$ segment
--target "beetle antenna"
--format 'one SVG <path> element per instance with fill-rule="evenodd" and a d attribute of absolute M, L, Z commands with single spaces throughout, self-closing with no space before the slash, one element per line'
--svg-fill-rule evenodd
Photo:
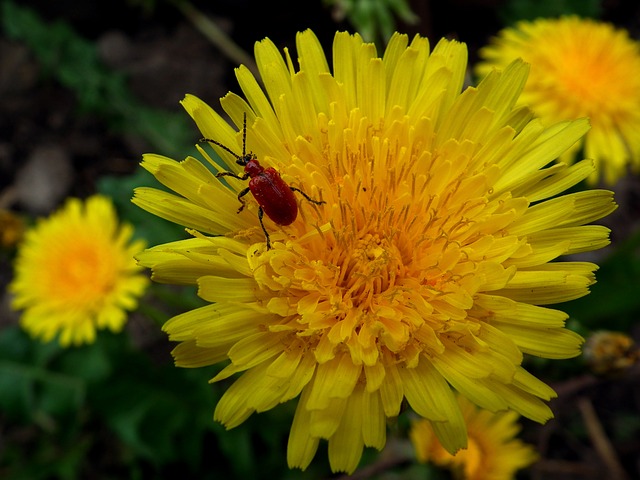
<path fill-rule="evenodd" d="M 217 141 L 212 139 L 206 138 L 200 138 L 198 142 L 206 142 L 213 143 L 217 145 L 233 155 L 239 160 L 242 160 L 246 158 L 246 112 L 244 112 L 243 119 L 243 151 L 241 156 L 237 154 L 228 147 Z"/>
<path fill-rule="evenodd" d="M 246 112 L 244 112 L 243 119 L 243 152 L 242 158 L 245 158 L 246 156 L 246 125 L 247 117 Z"/>
<path fill-rule="evenodd" d="M 228 147 L 217 141 L 212 139 L 206 138 L 203 138 L 199 139 L 199 142 L 206 142 L 213 143 L 217 145 L 233 155 L 235 157 L 238 159 L 242 158 Z"/>

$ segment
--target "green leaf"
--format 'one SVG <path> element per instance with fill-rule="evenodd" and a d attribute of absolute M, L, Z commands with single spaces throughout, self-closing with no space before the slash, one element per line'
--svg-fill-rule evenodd
<path fill-rule="evenodd" d="M 600 263 L 600 267 L 596 272 L 597 283 L 591 287 L 591 293 L 584 297 L 561 305 L 561 309 L 565 311 L 584 325 L 592 329 L 605 328 L 612 330 L 628 331 L 635 322 L 640 314 L 640 295 L 638 295 L 638 278 L 640 278 L 640 232 L 621 245 L 618 245 L 610 256 Z"/>
<path fill-rule="evenodd" d="M 367 42 L 380 42 L 386 44 L 396 28 L 396 16 L 406 23 L 416 23 L 419 19 L 411 9 L 409 2 L 405 0 L 325 0 L 326 4 L 333 5 L 338 17 L 345 16 Z"/>
<path fill-rule="evenodd" d="M 21 421 L 25 421 L 31 418 L 35 404 L 32 376 L 27 373 L 25 366 L 14 362 L 6 361 L 0 361 L 0 409 L 4 414 Z"/>
<path fill-rule="evenodd" d="M 556 0 L 552 2 L 546 2 L 538 0 L 508 0 L 499 10 L 499 16 L 505 25 L 510 25 L 522 20 L 533 20 L 537 18 L 552 17 L 575 14 L 584 17 L 599 18 L 602 12 L 601 0 Z"/>

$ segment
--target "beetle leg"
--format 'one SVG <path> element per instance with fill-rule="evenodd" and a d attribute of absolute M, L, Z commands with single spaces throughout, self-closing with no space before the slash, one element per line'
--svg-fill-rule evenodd
<path fill-rule="evenodd" d="M 243 197 L 249 193 L 250 192 L 250 188 L 248 187 L 244 189 L 237 195 L 238 200 L 240 201 L 241 205 L 237 212 L 238 213 L 239 213 L 243 210 L 245 206 L 245 202 Z"/>
<path fill-rule="evenodd" d="M 265 235 L 266 239 L 266 246 L 268 251 L 271 248 L 270 239 L 269 235 L 264 225 L 263 220 L 264 212 L 262 208 L 263 207 L 259 207 L 258 212 L 258 218 L 262 229 Z"/>
<path fill-rule="evenodd" d="M 216 178 L 219 178 L 225 176 L 230 176 L 237 179 L 242 180 L 246 180 L 249 176 L 249 174 L 245 173 L 245 174 L 241 176 L 236 174 L 232 172 L 228 172 L 224 171 L 216 174 Z"/>
<path fill-rule="evenodd" d="M 300 193 L 305 199 L 311 203 L 318 205 L 324 204 L 326 203 L 325 201 L 321 201 L 315 200 L 310 197 L 304 192 L 296 187 L 290 186 L 290 190 Z"/>

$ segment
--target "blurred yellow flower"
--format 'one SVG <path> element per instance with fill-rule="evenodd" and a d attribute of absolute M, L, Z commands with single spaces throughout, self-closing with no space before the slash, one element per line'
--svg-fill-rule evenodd
<path fill-rule="evenodd" d="M 557 19 L 541 19 L 519 22 L 514 27 L 503 29 L 488 45 L 478 52 L 482 61 L 475 68 L 480 78 L 495 68 L 503 68 L 518 57 L 531 64 L 531 74 L 518 103 L 529 106 L 548 125 L 564 120 L 589 116 L 592 130 L 561 157 L 565 161 L 574 160 L 579 147 L 584 147 L 584 155 L 596 161 L 597 172 L 589 177 L 592 182 L 600 178 L 611 185 L 627 173 L 627 166 L 631 166 L 634 172 L 640 171 L 640 43 L 631 39 L 626 31 L 598 21 L 571 16 Z"/>
<path fill-rule="evenodd" d="M 636 364 L 640 361 L 640 350 L 634 341 L 632 337 L 624 333 L 604 330 L 600 330 L 592 333 L 586 340 L 583 351 L 583 356 L 590 369 L 595 373 L 601 375 L 609 375 L 616 374 Z"/>
<path fill-rule="evenodd" d="M 515 438 L 521 428 L 517 422 L 520 415 L 513 411 L 494 413 L 476 407 L 467 400 L 459 396 L 458 401 L 468 429 L 468 447 L 452 455 L 442 447 L 428 421 L 420 420 L 413 422 L 410 432 L 410 437 L 415 449 L 417 459 L 422 463 L 430 462 L 441 467 L 445 467 L 451 470 L 454 478 L 461 480 L 509 480 L 514 479 L 517 471 L 529 466 L 537 460 L 537 455 L 533 447 Z"/>
<path fill-rule="evenodd" d="M 597 266 L 583 262 L 548 262 L 562 255 L 597 249 L 608 244 L 608 229 L 584 225 L 614 210 L 611 192 L 598 190 L 559 195 L 594 171 L 589 160 L 570 166 L 552 162 L 589 130 L 585 119 L 544 127 L 525 109 L 514 107 L 528 73 L 521 61 L 461 93 L 467 62 L 466 45 L 442 39 L 432 50 L 426 38 L 394 34 L 382 58 L 356 34 L 338 33 L 334 39 L 332 71 L 315 35 L 308 30 L 297 35 L 298 70 L 286 49 L 283 58 L 271 40 L 257 42 L 255 52 L 266 93 L 245 66 L 235 71 L 247 101 L 230 92 L 220 103 L 238 127 L 247 114 L 246 147 L 266 166 L 275 166 L 287 183 L 326 203 L 317 206 L 301 198 L 298 218 L 285 228 L 263 218 L 273 246 L 267 250 L 251 193 L 244 197 L 248 206 L 239 213 L 237 195 L 247 184 L 227 176 L 224 183 L 214 175 L 222 168 L 201 148 L 207 167 L 191 156 L 181 163 L 159 155 L 145 155 L 142 165 L 176 194 L 150 188 L 136 188 L 134 202 L 146 210 L 188 227 L 194 238 L 150 248 L 137 257 L 158 282 L 199 285 L 199 295 L 212 304 L 174 317 L 163 326 L 171 339 L 180 343 L 173 352 L 177 366 L 194 367 L 231 361 L 212 381 L 220 381 L 243 371 L 221 399 L 213 416 L 231 429 L 252 415 L 299 396 L 288 445 L 289 466 L 305 468 L 313 458 L 321 439 L 326 439 L 332 470 L 354 472 L 365 446 L 384 447 L 386 418 L 398 416 L 404 398 L 415 412 L 430 420 L 445 449 L 454 452 L 466 445 L 465 423 L 451 386 L 485 408 L 496 410 L 511 408 L 541 423 L 553 416 L 544 401 L 554 396 L 553 390 L 521 368 L 523 352 L 549 358 L 578 356 L 582 337 L 564 328 L 565 313 L 541 306 L 575 299 L 588 293 Z M 182 103 L 203 134 L 242 154 L 245 136 L 202 101 L 189 95 Z M 223 170 L 242 172 L 235 155 L 212 144 L 224 161 Z"/>
<path fill-rule="evenodd" d="M 26 232 L 15 262 L 15 276 L 9 288 L 15 296 L 11 306 L 17 310 L 24 310 L 20 319 L 21 325 L 29 334 L 46 342 L 58 335 L 61 346 L 78 345 L 95 341 L 96 329 L 108 328 L 115 332 L 120 331 L 126 322 L 127 312 L 136 308 L 138 299 L 144 292 L 149 282 L 147 277 L 141 273 L 132 256 L 144 249 L 144 241 L 131 242 L 132 226 L 125 224 L 119 225 L 114 206 L 109 198 L 97 195 L 83 201 L 70 198 L 63 207 L 48 218 L 40 219 L 36 226 Z"/>

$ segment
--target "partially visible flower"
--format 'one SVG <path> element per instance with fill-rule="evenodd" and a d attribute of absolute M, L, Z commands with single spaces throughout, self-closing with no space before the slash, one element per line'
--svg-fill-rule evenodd
<path fill-rule="evenodd" d="M 457 390 L 477 404 L 492 410 L 513 409 L 541 423 L 553 416 L 545 402 L 556 394 L 521 366 L 524 353 L 555 359 L 579 355 L 582 337 L 564 328 L 567 314 L 547 306 L 587 295 L 597 266 L 587 262 L 553 261 L 564 255 L 601 248 L 609 243 L 606 227 L 587 225 L 615 210 L 611 191 L 595 190 L 561 194 L 593 172 L 592 161 L 555 165 L 554 160 L 589 130 L 585 119 L 545 127 L 524 108 L 514 108 L 529 71 L 519 60 L 503 71 L 491 73 L 478 87 L 462 90 L 467 62 L 466 45 L 442 39 L 432 50 L 427 39 L 394 34 L 382 57 L 358 35 L 336 34 L 331 69 L 315 34 L 307 30 L 297 36 L 298 68 L 287 50 L 283 56 L 269 39 L 256 44 L 256 57 L 265 91 L 244 66 L 236 72 L 246 100 L 231 93 L 222 99 L 223 108 L 238 127 L 247 118 L 246 136 L 202 101 L 189 95 L 182 102 L 204 136 L 226 146 L 236 154 L 212 144 L 223 160 L 222 167 L 200 148 L 208 166 L 192 157 L 180 162 L 155 154 L 144 156 L 142 165 L 171 191 L 137 187 L 133 202 L 160 216 L 189 227 L 194 238 L 154 247 L 138 255 L 141 264 L 152 268 L 155 281 L 199 285 L 199 295 L 211 304 L 174 317 L 163 326 L 173 341 L 180 342 L 173 353 L 178 366 L 195 367 L 229 361 L 213 382 L 238 375 L 217 405 L 214 418 L 232 429 L 252 415 L 298 397 L 288 448 L 289 466 L 304 468 L 311 462 L 322 439 L 327 439 L 332 470 L 353 472 L 366 445 L 380 449 L 386 444 L 386 418 L 399 415 L 404 399 L 413 410 L 430 421 L 445 448 L 453 453 L 466 445 L 466 426 L 452 389 Z M 252 194 L 245 194 L 246 208 L 239 212 L 238 193 L 244 193 L 248 183 L 231 177 L 215 178 L 220 169 L 241 173 L 237 155 L 243 152 L 246 137 L 246 152 L 253 152 L 263 165 L 276 168 L 288 184 L 325 203 L 318 205 L 301 199 L 298 217 L 285 227 L 263 218 L 272 248 L 268 250 Z M 275 207 L 288 208 L 274 192 L 269 199 Z"/>
<path fill-rule="evenodd" d="M 596 160 L 597 172 L 590 177 L 591 182 L 601 178 L 610 185 L 626 174 L 629 164 L 635 172 L 640 171 L 640 43 L 630 38 L 627 30 L 617 29 L 611 24 L 572 16 L 556 19 L 542 19 L 518 22 L 515 27 L 503 29 L 488 45 L 478 52 L 482 60 L 475 68 L 480 78 L 495 68 L 503 68 L 518 57 L 531 64 L 531 73 L 519 101 L 520 105 L 528 105 L 548 125 L 564 120 L 589 117 L 593 129 L 579 142 L 560 157 L 566 161 L 575 159 L 577 150 L 583 146 L 585 157 Z"/>
<path fill-rule="evenodd" d="M 23 236 L 25 228 L 24 221 L 18 216 L 9 210 L 0 209 L 0 247 L 7 248 L 13 247 L 20 242 Z"/>
<path fill-rule="evenodd" d="M 588 337 L 584 345 L 583 355 L 589 366 L 594 373 L 601 374 L 610 374 L 619 372 L 637 363 L 640 359 L 640 350 L 631 337 L 621 332 L 605 331 L 597 331 Z"/>
<path fill-rule="evenodd" d="M 138 299 L 144 292 L 148 284 L 148 278 L 140 272 L 133 256 L 144 248 L 144 241 L 131 241 L 133 227 L 127 224 L 119 224 L 113 204 L 109 198 L 97 195 L 83 201 L 70 198 L 61 209 L 45 219 L 40 219 L 34 227 L 26 232 L 24 240 L 19 248 L 15 264 L 15 276 L 8 289 L 15 295 L 12 308 L 23 311 L 20 320 L 21 325 L 29 334 L 46 342 L 58 335 L 61 346 L 77 345 L 94 342 L 97 329 L 109 329 L 118 333 L 127 321 L 127 312 L 136 308 Z"/>
<path fill-rule="evenodd" d="M 467 426 L 468 436 L 468 447 L 452 455 L 442 446 L 428 421 L 423 419 L 413 422 L 410 432 L 410 438 L 414 446 L 418 461 L 425 463 L 430 462 L 438 466 L 450 469 L 453 473 L 454 478 L 461 480 L 509 480 L 514 478 L 517 471 L 533 464 L 539 458 L 533 447 L 516 438 L 521 428 L 518 423 L 519 415 L 513 411 L 495 413 L 478 408 L 463 397 L 458 395 L 458 401 Z"/>

